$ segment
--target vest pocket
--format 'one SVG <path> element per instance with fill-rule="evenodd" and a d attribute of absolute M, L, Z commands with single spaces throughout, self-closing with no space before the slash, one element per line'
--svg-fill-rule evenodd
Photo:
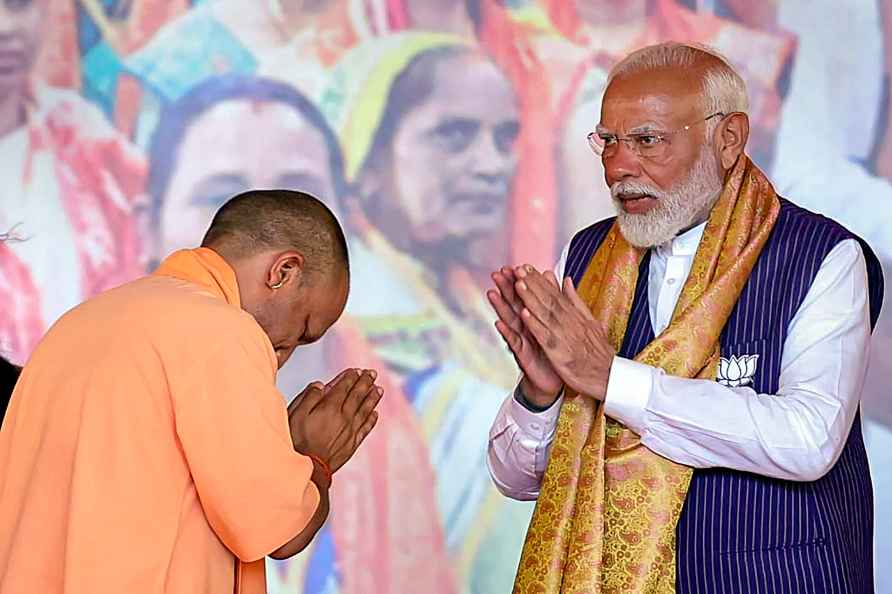
<path fill-rule="evenodd" d="M 786 481 L 723 469 L 696 471 L 686 505 L 699 508 L 705 517 L 688 518 L 703 531 L 696 537 L 714 554 L 733 554 L 820 545 L 826 542 L 827 532 L 821 525 L 817 497 L 813 484 Z M 690 500 L 692 496 L 698 499 L 699 503 Z"/>
<path fill-rule="evenodd" d="M 840 574 L 840 562 L 827 541 L 821 540 L 797 545 L 777 546 L 758 550 L 729 552 L 713 558 L 713 571 L 726 584 L 732 587 L 739 587 L 739 592 L 769 592 L 776 594 L 826 591 L 827 587 L 828 559 L 833 559 L 829 562 L 837 565 L 835 573 Z"/>

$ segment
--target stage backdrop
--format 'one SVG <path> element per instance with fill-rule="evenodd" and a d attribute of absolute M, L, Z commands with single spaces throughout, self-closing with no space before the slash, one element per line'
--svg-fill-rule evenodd
<path fill-rule="evenodd" d="M 587 147 L 586 135 L 598 123 L 600 99 L 609 67 L 631 49 L 664 40 L 704 42 L 719 49 L 741 70 L 749 85 L 752 128 L 749 152 L 788 199 L 841 221 L 866 239 L 887 266 L 892 260 L 892 152 L 889 123 L 889 36 L 884 2 L 869 0 L 528 0 L 4 0 L 0 5 L 0 228 L 0 352 L 22 364 L 42 334 L 62 313 L 95 293 L 143 274 L 174 249 L 198 245 L 215 209 L 231 195 L 249 188 L 285 187 L 313 192 L 337 211 L 347 230 L 352 255 L 353 291 L 346 314 L 321 343 L 298 351 L 280 375 L 279 386 L 289 399 L 315 378 L 327 379 L 346 366 L 376 366 L 388 390 L 378 428 L 335 480 L 332 518 L 308 551 L 288 562 L 269 562 L 270 592 L 401 594 L 423 590 L 445 594 L 509 592 L 532 506 L 502 498 L 489 481 L 485 461 L 488 428 L 518 376 L 496 333 L 484 296 L 489 271 L 508 262 L 552 266 L 573 232 L 612 213 L 599 161 Z M 877 559 L 892 559 L 892 365 L 892 318 L 888 307 L 875 337 L 863 406 L 877 495 Z M 879 562 L 878 591 L 892 594 L 892 573 Z"/>

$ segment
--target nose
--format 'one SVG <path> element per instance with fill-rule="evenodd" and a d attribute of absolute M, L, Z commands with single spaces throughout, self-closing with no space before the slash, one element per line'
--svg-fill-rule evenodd
<path fill-rule="evenodd" d="M 626 142 L 622 141 L 617 143 L 615 150 L 608 155 L 606 153 L 602 158 L 605 174 L 608 185 L 612 185 L 616 182 L 625 179 L 639 177 L 641 173 L 641 164 L 640 157 L 630 148 Z"/>
<path fill-rule="evenodd" d="M 490 185 L 495 185 L 503 182 L 508 178 L 516 158 L 512 150 L 501 150 L 496 142 L 495 137 L 491 130 L 479 135 L 473 147 L 469 152 L 470 168 L 475 178 Z"/>

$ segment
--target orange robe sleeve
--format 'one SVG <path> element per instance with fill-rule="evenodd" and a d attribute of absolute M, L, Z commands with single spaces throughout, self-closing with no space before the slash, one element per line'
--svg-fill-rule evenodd
<path fill-rule="evenodd" d="M 271 348 L 259 331 L 246 323 L 238 327 L 222 328 L 199 349 L 207 348 L 211 351 L 190 362 L 177 362 L 178 371 L 168 376 L 173 404 L 175 428 L 188 464 L 200 501 L 211 527 L 227 548 L 244 562 L 257 561 L 287 543 L 306 527 L 319 505 L 319 492 L 311 481 L 312 461 L 294 451 L 291 441 L 284 398 L 275 387 L 275 359 Z"/>

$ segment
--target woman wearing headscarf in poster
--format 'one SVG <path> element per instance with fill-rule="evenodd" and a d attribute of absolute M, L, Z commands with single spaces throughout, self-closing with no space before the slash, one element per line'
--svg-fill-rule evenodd
<path fill-rule="evenodd" d="M 613 214 L 609 196 L 591 182 L 599 175 L 592 165 L 590 150 L 581 131 L 591 130 L 597 121 L 607 72 L 620 57 L 637 48 L 669 40 L 681 40 L 709 45 L 725 54 L 746 79 L 750 95 L 752 129 L 749 147 L 755 161 L 764 167 L 770 167 L 781 104 L 781 82 L 791 63 L 795 48 L 795 37 L 779 31 L 761 31 L 706 13 L 692 11 L 677 0 L 537 0 L 546 24 L 531 39 L 537 56 L 547 69 L 554 88 L 554 128 L 558 131 L 558 175 L 562 201 L 562 238 L 568 238 L 589 220 L 597 220 Z"/>
<path fill-rule="evenodd" d="M 524 124 L 516 144 L 518 164 L 511 205 L 512 235 L 517 260 L 551 266 L 556 257 L 555 246 L 558 207 L 554 167 L 554 150 L 550 114 L 551 86 L 544 69 L 533 52 L 528 38 L 536 29 L 512 17 L 503 0 L 370 0 L 376 7 L 375 12 L 383 12 L 386 18 L 386 28 L 376 30 L 378 34 L 408 30 L 415 30 L 455 34 L 469 40 L 476 40 L 507 75 L 518 95 L 521 118 Z"/>
<path fill-rule="evenodd" d="M 146 146 L 163 105 L 177 99 L 207 77 L 229 73 L 256 74 L 283 79 L 311 95 L 324 82 L 326 69 L 367 33 L 367 24 L 377 19 L 368 11 L 365 0 L 279 0 L 246 2 L 242 0 L 207 0 L 162 28 L 150 42 L 127 58 L 122 74 L 117 83 L 115 117 L 118 127 L 134 137 L 139 145 Z"/>
<path fill-rule="evenodd" d="M 332 495 L 331 518 L 308 551 L 291 560 L 273 563 L 267 577 L 271 591 L 354 594 L 403 594 L 425 583 L 432 594 L 457 594 L 446 553 L 443 532 L 435 513 L 434 476 L 420 426 L 408 401 L 347 314 L 318 345 L 304 347 L 306 351 L 283 368 L 277 382 L 285 393 L 297 393 L 311 378 L 330 377 L 349 364 L 382 370 L 377 381 L 388 393 L 379 406 L 379 429 L 336 476 L 341 488 Z M 218 207 L 234 194 L 255 187 L 284 187 L 312 192 L 339 214 L 347 189 L 343 180 L 343 164 L 339 144 L 325 119 L 303 94 L 280 82 L 251 76 L 228 75 L 209 78 L 165 109 L 151 144 L 150 188 L 156 257 L 193 244 L 201 237 Z M 357 282 L 354 260 L 351 299 L 363 299 L 370 288 Z"/>
<path fill-rule="evenodd" d="M 437 503 L 463 590 L 475 592 L 508 592 L 531 509 L 523 504 L 505 505 L 488 479 L 485 467 L 486 431 L 499 406 L 500 393 L 516 382 L 513 360 L 500 343 L 482 291 L 493 268 L 510 258 L 508 205 L 518 163 L 514 148 L 520 125 L 517 96 L 507 78 L 484 53 L 455 36 L 407 31 L 365 42 L 350 52 L 332 72 L 332 85 L 322 97 L 319 106 L 335 125 L 345 152 L 346 175 L 359 196 L 350 215 L 360 240 L 353 245 L 355 283 L 376 288 L 348 304 L 347 310 L 376 349 L 377 354 L 399 378 L 420 419 L 437 474 Z"/>
<path fill-rule="evenodd" d="M 0 194 L 0 228 L 9 229 L 9 241 L 0 244 L 0 334 L 0 350 L 17 363 L 24 362 L 48 326 L 70 308 L 98 292 L 137 277 L 143 270 L 144 263 L 136 216 L 139 199 L 144 185 L 145 167 L 142 156 L 121 137 L 94 107 L 72 91 L 51 87 L 35 77 L 33 68 L 43 37 L 47 0 L 3 0 L 0 4 L 0 177 L 5 181 Z"/>

